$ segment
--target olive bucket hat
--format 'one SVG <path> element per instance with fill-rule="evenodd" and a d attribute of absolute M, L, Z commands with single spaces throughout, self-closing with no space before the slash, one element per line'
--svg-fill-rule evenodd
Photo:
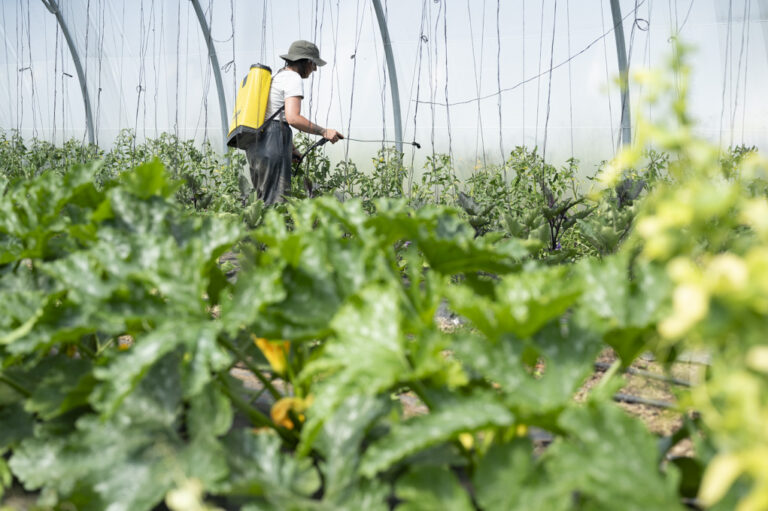
<path fill-rule="evenodd" d="M 320 56 L 319 50 L 317 46 L 311 42 L 304 40 L 299 40 L 292 43 L 287 54 L 281 55 L 279 56 L 283 59 L 291 61 L 296 61 L 302 59 L 308 59 L 315 63 L 318 66 L 323 66 L 327 63 Z"/>

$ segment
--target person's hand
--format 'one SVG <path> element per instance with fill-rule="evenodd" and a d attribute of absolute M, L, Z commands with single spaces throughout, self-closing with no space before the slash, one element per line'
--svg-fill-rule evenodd
<path fill-rule="evenodd" d="M 342 134 L 337 131 L 333 129 L 328 128 L 323 131 L 322 137 L 328 139 L 331 143 L 335 143 L 339 140 L 345 138 Z"/>
<path fill-rule="evenodd" d="M 301 158 L 301 154 L 298 150 L 294 148 L 292 151 L 292 161 L 293 163 L 297 163 L 300 162 Z"/>

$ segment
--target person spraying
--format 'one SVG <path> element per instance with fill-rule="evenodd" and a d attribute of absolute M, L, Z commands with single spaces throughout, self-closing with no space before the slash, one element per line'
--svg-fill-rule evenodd
<path fill-rule="evenodd" d="M 288 53 L 280 56 L 286 64 L 269 80 L 269 68 L 262 66 L 252 66 L 253 78 L 249 74 L 240 87 L 227 145 L 245 150 L 249 168 L 249 176 L 257 198 L 262 200 L 268 205 L 285 201 L 285 197 L 289 195 L 291 186 L 291 160 L 301 156 L 293 144 L 291 127 L 306 133 L 320 136 L 334 144 L 344 136 L 337 130 L 320 126 L 301 115 L 301 103 L 304 96 L 303 81 L 326 62 L 320 58 L 319 48 L 309 41 L 299 40 L 291 44 Z M 267 74 L 262 83 L 258 83 L 257 70 Z M 249 92 L 249 86 L 254 90 L 261 88 L 261 97 Z M 267 89 L 262 85 L 268 85 L 269 94 L 265 99 L 263 92 Z M 260 119 L 266 119 L 262 124 Z"/>

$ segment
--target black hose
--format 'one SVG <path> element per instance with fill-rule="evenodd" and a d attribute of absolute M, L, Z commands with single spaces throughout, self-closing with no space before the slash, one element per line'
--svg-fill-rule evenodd
<path fill-rule="evenodd" d="M 397 144 L 399 141 L 385 140 L 376 140 L 360 139 L 345 137 L 346 140 L 368 143 L 380 143 Z M 408 142 L 402 141 L 403 144 L 414 145 L 417 149 L 421 149 L 421 145 L 416 141 Z"/>
<path fill-rule="evenodd" d="M 692 386 L 691 382 L 680 379 L 668 377 L 654 373 L 629 367 L 625 371 L 626 373 L 640 376 L 676 385 L 688 387 Z M 605 371 L 609 369 L 612 364 L 597 362 L 594 365 L 595 369 L 599 371 Z"/>
<path fill-rule="evenodd" d="M 674 403 L 670 402 L 643 398 L 636 396 L 620 393 L 618 393 L 613 396 L 614 401 L 632 404 L 638 404 L 650 406 L 667 409 L 676 409 L 677 407 Z"/>

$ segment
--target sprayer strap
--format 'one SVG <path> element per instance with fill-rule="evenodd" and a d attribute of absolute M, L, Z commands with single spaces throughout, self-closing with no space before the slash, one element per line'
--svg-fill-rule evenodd
<path fill-rule="evenodd" d="M 270 122 L 276 118 L 284 109 L 284 105 L 283 105 L 268 118 L 264 121 L 259 129 L 258 135 L 260 138 L 263 134 L 269 122 Z"/>

